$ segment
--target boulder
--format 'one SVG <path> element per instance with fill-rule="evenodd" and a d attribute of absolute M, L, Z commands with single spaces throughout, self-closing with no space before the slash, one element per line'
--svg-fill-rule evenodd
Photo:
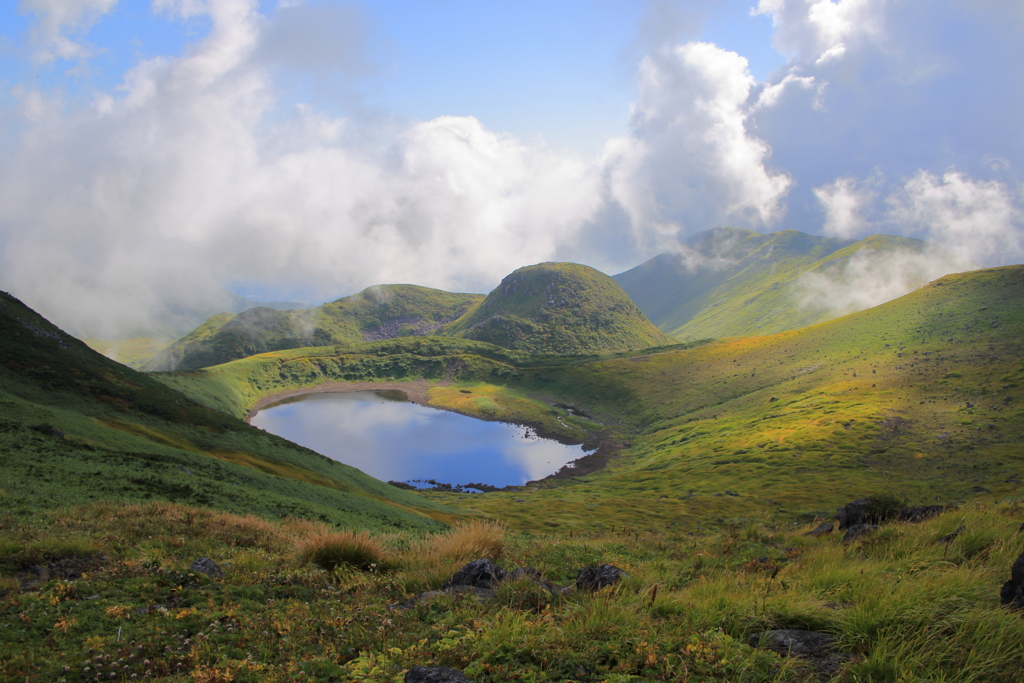
<path fill-rule="evenodd" d="M 829 677 L 839 672 L 843 664 L 852 659 L 851 655 L 839 652 L 834 649 L 835 637 L 829 634 L 793 629 L 779 629 L 764 632 L 754 633 L 746 640 L 749 645 L 773 651 L 783 656 L 792 656 L 811 661 L 819 671 Z"/>
<path fill-rule="evenodd" d="M 211 578 L 223 578 L 223 571 L 215 562 L 208 558 L 202 557 L 193 562 L 188 569 L 193 572 L 203 573 Z"/>
<path fill-rule="evenodd" d="M 1015 608 L 1024 610 L 1024 552 L 1015 561 L 1011 568 L 1011 576 L 1010 580 L 1003 584 L 1000 593 L 1000 603 Z"/>
<path fill-rule="evenodd" d="M 905 507 L 900 510 L 898 517 L 898 521 L 911 522 L 920 522 L 938 515 L 945 511 L 946 506 L 942 505 L 929 505 L 927 506 Z"/>
<path fill-rule="evenodd" d="M 465 565 L 442 585 L 442 590 L 462 585 L 493 590 L 506 576 L 506 572 L 487 559 L 479 559 Z"/>
<path fill-rule="evenodd" d="M 575 586 L 581 590 L 588 590 L 593 591 L 616 583 L 629 576 L 626 572 L 619 568 L 609 564 L 602 564 L 602 565 L 583 568 L 578 572 Z"/>
<path fill-rule="evenodd" d="M 838 509 L 836 515 L 839 521 L 839 530 L 846 529 L 852 526 L 861 525 L 866 522 L 866 511 L 868 503 L 868 498 L 853 501 Z"/>
<path fill-rule="evenodd" d="M 405 674 L 404 683 L 472 683 L 467 677 L 457 670 L 445 667 L 430 667 L 414 666 Z"/>

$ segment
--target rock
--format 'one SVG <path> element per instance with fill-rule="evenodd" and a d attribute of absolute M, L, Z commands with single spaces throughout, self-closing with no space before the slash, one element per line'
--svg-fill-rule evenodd
<path fill-rule="evenodd" d="M 483 603 L 493 599 L 496 595 L 496 591 L 493 589 L 467 585 L 455 585 L 442 592 L 452 594 L 463 594 L 472 595 L 477 598 L 479 602 Z"/>
<path fill-rule="evenodd" d="M 212 578 L 223 578 L 223 572 L 217 564 L 208 558 L 202 557 L 193 562 L 189 569 L 190 571 L 202 573 Z"/>
<path fill-rule="evenodd" d="M 804 536 L 817 537 L 826 534 L 832 533 L 834 526 L 834 522 L 823 522 L 814 529 L 805 533 Z"/>
<path fill-rule="evenodd" d="M 50 572 L 47 566 L 41 565 L 33 565 L 27 569 L 25 573 L 21 575 L 21 585 L 23 589 L 35 588 L 41 586 L 50 580 Z"/>
<path fill-rule="evenodd" d="M 455 586 L 464 585 L 487 589 L 493 589 L 505 578 L 506 572 L 487 559 L 479 559 L 465 565 L 442 585 L 442 590 L 449 589 Z"/>
<path fill-rule="evenodd" d="M 866 498 L 853 501 L 838 509 L 836 515 L 839 521 L 839 529 L 842 530 L 852 526 L 864 524 L 866 520 L 866 512 L 868 501 Z"/>
<path fill-rule="evenodd" d="M 966 530 L 966 526 L 960 526 L 952 532 L 944 536 L 937 541 L 937 543 L 946 544 L 948 545 L 950 543 L 954 540 L 962 533 Z"/>
<path fill-rule="evenodd" d="M 473 683 L 459 671 L 446 667 L 430 667 L 414 666 L 405 674 L 404 683 Z"/>
<path fill-rule="evenodd" d="M 938 515 L 945 511 L 946 506 L 942 505 L 927 505 L 929 506 L 905 507 L 900 510 L 898 517 L 898 521 L 913 522 L 920 522 Z"/>
<path fill-rule="evenodd" d="M 877 525 L 861 524 L 857 524 L 848 528 L 842 540 L 843 543 L 848 543 L 879 528 Z"/>
<path fill-rule="evenodd" d="M 852 659 L 851 655 L 839 652 L 834 649 L 835 637 L 828 634 L 794 629 L 780 629 L 752 634 L 747 640 L 748 645 L 773 651 L 783 656 L 792 656 L 812 661 L 815 666 L 821 673 L 831 676 L 838 672 L 844 663 Z"/>
<path fill-rule="evenodd" d="M 1000 600 L 1001 604 L 1008 605 L 1014 608 L 1020 609 L 1024 609 L 1024 552 L 1015 561 L 1011 568 L 1011 576 L 1010 580 L 1003 584 L 1000 593 Z"/>
<path fill-rule="evenodd" d="M 579 570 L 575 584 L 578 589 L 593 591 L 616 583 L 629 576 L 626 572 L 612 565 L 606 564 L 588 567 Z"/>

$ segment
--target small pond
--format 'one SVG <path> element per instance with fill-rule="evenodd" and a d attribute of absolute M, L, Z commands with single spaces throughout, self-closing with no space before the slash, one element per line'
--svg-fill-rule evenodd
<path fill-rule="evenodd" d="M 500 487 L 518 485 L 550 475 L 569 462 L 587 455 L 580 446 L 568 446 L 538 437 L 529 429 L 504 423 L 479 420 L 455 413 L 426 407 L 407 401 L 403 392 L 381 392 L 327 393 L 308 394 L 263 408 L 250 421 L 254 425 L 358 469 L 382 481 L 400 481 L 423 487 L 428 479 L 454 485 L 477 483 Z"/>

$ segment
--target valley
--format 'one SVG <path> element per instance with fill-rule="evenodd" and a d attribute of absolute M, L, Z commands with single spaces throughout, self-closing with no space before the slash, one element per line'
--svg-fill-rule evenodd
<path fill-rule="evenodd" d="M 257 314 L 246 338 L 217 336 L 236 317 L 214 318 L 177 345 L 180 360 L 225 349 L 244 358 L 171 372 L 140 373 L 100 356 L 7 294 L 0 299 L 0 464 L 5 474 L 0 521 L 0 625 L 10 637 L 0 654 L 2 676 L 51 680 L 283 680 L 401 681 L 413 665 L 451 666 L 481 682 L 502 681 L 1015 681 L 1024 620 L 999 594 L 1021 549 L 1024 411 L 1024 265 L 948 275 L 888 303 L 843 317 L 767 334 L 682 341 L 663 334 L 624 305 L 593 311 L 620 296 L 585 270 L 544 263 L 505 282 L 498 295 L 450 302 L 467 310 L 451 322 L 452 308 L 414 321 L 407 309 L 362 308 L 363 332 L 302 347 L 298 315 Z M 245 424 L 257 410 L 287 395 L 354 389 L 397 389 L 426 405 L 482 419 L 520 424 L 564 442 L 601 447 L 579 467 L 513 489 L 480 493 L 403 490 Z M 924 522 L 884 520 L 855 540 L 832 528 L 836 508 L 858 499 L 937 507 Z M 446 583 L 463 564 L 481 558 L 538 571 L 501 583 L 490 593 L 452 591 Z M 795 658 L 760 646 L 759 634 L 771 629 L 807 630 L 833 643 L 819 655 Z M 582 569 L 606 564 L 626 571 L 621 583 L 592 592 L 572 585 Z M 214 561 L 220 575 L 194 569 L 200 556 Z M 410 288 L 407 294 L 441 302 L 441 295 Z M 384 340 L 369 330 L 405 332 Z"/>

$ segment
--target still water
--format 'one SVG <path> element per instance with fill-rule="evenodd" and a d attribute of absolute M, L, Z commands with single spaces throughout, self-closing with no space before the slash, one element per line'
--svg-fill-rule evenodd
<path fill-rule="evenodd" d="M 498 422 L 489 422 L 408 402 L 400 391 L 309 394 L 261 409 L 250 423 L 254 425 L 358 469 L 380 480 L 415 482 L 429 479 L 452 484 L 482 483 L 494 486 L 520 485 L 553 473 L 569 462 L 586 455 L 580 446 L 568 446 L 537 437 L 531 430 Z"/>

